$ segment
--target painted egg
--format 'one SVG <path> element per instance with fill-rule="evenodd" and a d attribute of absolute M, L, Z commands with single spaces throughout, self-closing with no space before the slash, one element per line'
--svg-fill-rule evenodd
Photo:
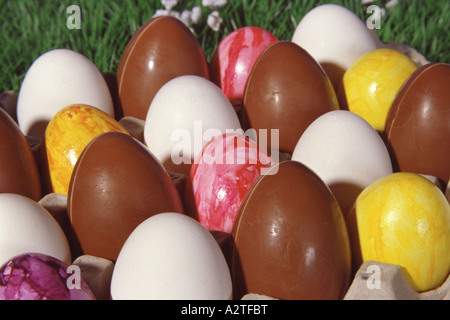
<path fill-rule="evenodd" d="M 167 211 L 183 212 L 181 200 L 175 185 L 166 171 L 149 150 L 141 143 L 129 135 L 121 132 L 106 132 L 93 139 L 86 147 L 80 156 L 74 168 L 68 192 L 68 211 L 72 225 L 75 247 L 77 247 L 77 255 L 86 254 L 115 261 L 124 242 L 137 225 L 154 214 Z"/>
<path fill-rule="evenodd" d="M 132 116 L 144 120 L 150 105 L 156 93 L 167 81 L 182 75 L 196 75 L 209 78 L 208 65 L 201 48 L 194 35 L 179 19 L 168 16 L 160 16 L 150 20 L 135 33 L 124 50 L 118 67 L 117 74 L 119 96 L 124 116 Z"/>
<path fill-rule="evenodd" d="M 127 131 L 113 118 L 101 110 L 91 106 L 85 105 L 71 105 L 62 109 L 52 118 L 47 127 L 45 134 L 45 138 L 46 160 L 48 164 L 48 172 L 50 180 L 50 192 L 58 193 L 67 195 L 70 181 L 74 166 L 80 155 L 88 143 L 94 138 L 100 134 L 105 132 L 116 131 L 127 133 Z"/>
<path fill-rule="evenodd" d="M 261 28 L 253 26 L 249 26 L 240 28 L 227 35 L 219 44 L 210 62 L 210 70 L 211 80 L 218 85 L 230 100 L 242 103 L 246 84 L 248 77 L 253 66 L 260 54 L 271 44 L 279 40 L 270 32 Z"/>
<path fill-rule="evenodd" d="M 393 172 L 389 152 L 378 132 L 372 128 L 370 124 L 361 117 L 349 111 L 343 110 L 337 110 L 326 113 L 315 120 L 306 130 L 298 142 L 291 159 L 304 163 L 315 172 L 330 187 L 340 206 L 343 213 L 347 213 L 351 208 L 360 192 L 374 181 Z"/>
<path fill-rule="evenodd" d="M 231 233 L 236 215 L 242 200 L 254 181 L 270 167 L 274 162 L 266 152 L 260 149 L 256 143 L 244 135 L 233 133 L 216 137 L 206 145 L 201 154 L 192 165 L 188 185 L 189 189 L 187 202 L 193 202 L 190 212 L 205 228 Z"/>
<path fill-rule="evenodd" d="M 71 253 L 67 239 L 62 229 L 58 223 L 46 209 L 36 202 L 27 197 L 16 194 L 1 193 L 0 198 L 0 265 L 12 258 L 22 254 L 32 252 L 46 254 L 54 257 L 68 264 L 71 264 Z"/>
<path fill-rule="evenodd" d="M 30 253 L 15 257 L 3 265 L 0 269 L 0 300 L 95 300 L 95 296 L 80 275 L 74 269 L 58 259 L 44 254 Z"/>
<path fill-rule="evenodd" d="M 43 54 L 34 61 L 26 74 L 18 95 L 17 111 L 18 123 L 22 131 L 26 135 L 43 138 L 47 124 L 59 110 L 72 104 L 87 104 L 98 108 L 114 118 L 114 107 L 109 89 L 101 73 L 93 63 L 83 55 L 68 49 L 56 49 Z"/>
<path fill-rule="evenodd" d="M 427 291 L 437 287 L 448 277 L 450 270 L 450 206 L 441 190 L 433 183 L 421 176 L 413 173 L 400 172 L 391 174 L 376 181 L 366 188 L 357 199 L 355 207 L 346 218 L 351 239 L 355 269 L 364 261 L 375 261 L 399 265 L 403 274 L 412 288 L 419 292 Z"/>
<path fill-rule="evenodd" d="M 239 299 L 247 293 L 254 293 L 284 300 L 311 299 L 342 299 L 349 286 L 351 271 L 351 251 L 345 221 L 338 204 L 330 190 L 318 176 L 304 165 L 295 161 L 283 161 L 269 169 L 268 173 L 259 177 L 252 186 L 240 207 L 233 230 L 234 248 L 231 267 L 235 298 Z M 276 174 L 270 174 L 270 170 L 277 170 Z"/>
<path fill-rule="evenodd" d="M 362 55 L 373 50 L 377 49 L 377 43 L 368 28 L 354 12 L 342 6 L 334 4 L 325 4 L 316 7 L 309 11 L 302 19 L 298 25 L 292 37 L 292 41 L 300 46 L 308 52 L 316 61 L 320 63 L 330 78 L 334 86 L 337 91 L 345 71 Z"/>
<path fill-rule="evenodd" d="M 327 75 L 318 63 L 303 49 L 294 43 L 286 41 L 280 41 L 271 45 L 260 55 L 251 72 L 247 83 L 243 105 L 243 126 L 245 130 L 250 128 L 255 129 L 259 136 L 260 130 L 279 130 L 279 146 L 273 146 L 268 142 L 268 148 L 279 147 L 280 151 L 292 154 L 296 144 L 302 134 L 309 124 L 322 114 L 339 108 L 334 89 Z"/>
<path fill-rule="evenodd" d="M 413 74 L 404 85 L 393 102 L 387 120 L 385 133 L 388 147 L 392 153 L 393 161 L 397 170 L 422 174 L 432 175 L 440 179 L 445 186 L 450 181 L 450 140 L 445 137 L 450 137 L 450 65 L 442 63 L 432 63 L 422 67 Z"/>
<path fill-rule="evenodd" d="M 127 239 L 119 255 L 114 268 L 111 283 L 111 295 L 113 300 L 227 300 L 232 298 L 232 286 L 230 274 L 226 261 L 218 244 L 209 231 L 202 227 L 200 223 L 188 216 L 170 212 L 165 212 L 151 217 L 140 224 Z"/>
<path fill-rule="evenodd" d="M 29 197 L 35 201 L 39 201 L 41 197 L 41 183 L 40 174 L 36 160 L 28 142 L 26 138 L 21 131 L 17 124 L 6 111 L 0 108 L 0 193 L 14 193 Z"/>
<path fill-rule="evenodd" d="M 369 122 L 375 130 L 382 132 L 385 128 L 386 121 L 390 107 L 399 90 L 412 74 L 419 67 L 409 57 L 393 49 L 377 49 L 365 54 L 356 60 L 349 69 L 345 72 L 339 93 L 341 104 L 346 107 L 350 111 L 359 115 Z"/>
<path fill-rule="evenodd" d="M 230 131 L 242 130 L 238 117 L 232 105 L 221 90 L 212 82 L 202 77 L 190 75 L 186 75 L 175 78 L 164 85 L 158 92 L 153 100 L 145 121 L 144 134 L 145 143 L 152 152 L 160 161 L 168 171 L 172 171 L 188 175 L 192 164 L 205 145 L 213 138 Z"/>

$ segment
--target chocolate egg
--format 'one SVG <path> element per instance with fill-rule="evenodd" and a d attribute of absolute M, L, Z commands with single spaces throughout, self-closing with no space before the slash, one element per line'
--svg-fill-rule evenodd
<path fill-rule="evenodd" d="M 182 203 L 176 188 L 167 172 L 153 155 L 144 145 L 125 133 L 119 132 L 107 132 L 96 137 L 86 147 L 76 163 L 71 179 L 68 196 L 68 210 L 73 229 L 75 246 L 79 246 L 79 253 L 91 255 L 115 261 L 124 242 L 138 224 L 155 214 L 167 211 L 183 213 Z"/>
<path fill-rule="evenodd" d="M 168 81 L 178 76 L 185 75 L 196 75 L 209 78 L 208 65 L 200 46 L 192 32 L 178 19 L 168 16 L 160 16 L 150 20 L 139 29 L 131 39 L 122 55 L 117 72 L 119 96 L 124 116 L 132 116 L 145 120 L 149 106 L 158 90 Z"/>
<path fill-rule="evenodd" d="M 14 193 L 26 196 L 36 201 L 41 198 L 41 185 L 40 176 L 35 158 L 26 138 L 17 124 L 6 111 L 0 108 L 0 193 Z"/>
<path fill-rule="evenodd" d="M 435 176 L 441 180 L 446 185 L 450 178 L 450 167 L 449 163 L 450 155 L 450 111 L 450 65 L 443 63 L 431 63 L 418 69 L 407 81 L 403 86 L 394 100 L 388 115 L 385 132 L 388 147 L 392 153 L 393 162 L 398 171 L 406 171 Z"/>
<path fill-rule="evenodd" d="M 232 273 L 235 297 L 240 298 L 249 292 L 286 300 L 301 299 L 341 299 L 348 288 L 351 271 L 351 253 L 348 235 L 344 219 L 338 204 L 328 187 L 315 173 L 299 162 L 293 161 L 284 161 L 272 167 L 267 174 L 259 177 L 248 192 L 240 207 L 232 233 L 235 245 L 232 257 Z M 279 170 L 276 174 L 270 175 L 270 170 Z"/>
<path fill-rule="evenodd" d="M 279 130 L 279 145 L 280 151 L 292 154 L 298 140 L 308 125 L 322 114 L 339 108 L 336 95 L 330 80 L 320 65 L 303 49 L 295 43 L 287 41 L 279 41 L 269 46 L 259 57 L 251 71 L 245 91 L 243 106 L 243 125 L 244 129 L 253 128 L 259 133 L 259 129 L 266 129 Z M 270 142 L 268 146 L 274 149 Z"/>

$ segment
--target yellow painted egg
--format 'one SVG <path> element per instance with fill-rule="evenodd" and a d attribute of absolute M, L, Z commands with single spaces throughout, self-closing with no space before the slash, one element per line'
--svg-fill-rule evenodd
<path fill-rule="evenodd" d="M 349 110 L 359 115 L 371 124 L 374 129 L 380 132 L 384 130 L 387 117 L 391 105 L 399 90 L 406 81 L 419 66 L 407 56 L 395 50 L 389 49 L 376 49 L 365 54 L 355 61 L 345 73 L 339 91 L 339 95 L 340 103 Z"/>
<path fill-rule="evenodd" d="M 450 206 L 443 193 L 434 183 L 420 175 L 412 173 L 403 172 L 392 174 L 379 179 L 364 189 L 357 199 L 353 209 L 346 218 L 348 223 L 352 246 L 354 263 L 362 263 L 368 261 L 375 261 L 398 265 L 411 287 L 418 292 L 422 292 L 434 289 L 443 283 L 450 271 Z"/>
<path fill-rule="evenodd" d="M 48 124 L 45 133 L 45 150 L 47 181 L 49 192 L 63 194 L 67 195 L 72 172 L 77 160 L 87 144 L 98 135 L 106 132 L 117 131 L 129 134 L 122 125 L 112 117 L 101 110 L 92 106 L 86 105 L 70 105 L 58 111 Z"/>

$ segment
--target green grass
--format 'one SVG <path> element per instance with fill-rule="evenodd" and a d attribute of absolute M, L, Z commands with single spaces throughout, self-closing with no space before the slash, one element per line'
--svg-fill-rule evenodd
<path fill-rule="evenodd" d="M 10 90 L 18 91 L 28 68 L 37 57 L 50 50 L 57 48 L 68 48 L 82 53 L 94 62 L 100 71 L 115 73 L 124 47 L 137 29 L 152 17 L 156 9 L 162 9 L 161 0 L 65 0 L 61 1 L 49 0 L 0 0 L 0 16 L 2 17 L 0 39 L 1 48 L 0 57 L 0 92 Z M 270 31 L 281 40 L 290 40 L 297 24 L 307 12 L 317 5 L 325 3 L 338 3 L 352 10 L 364 21 L 370 16 L 366 11 L 366 6 L 362 5 L 360 0 L 331 0 L 325 1 L 296 0 L 288 1 L 254 0 L 229 0 L 227 5 L 219 11 L 224 21 L 219 32 L 212 31 L 206 24 L 206 16 L 210 11 L 204 7 L 204 19 L 193 28 L 208 61 L 222 37 L 238 28 L 248 25 L 260 26 Z M 388 10 L 381 22 L 381 29 L 376 31 L 382 41 L 395 41 L 410 45 L 432 61 L 450 63 L 450 0 L 399 0 L 399 4 L 392 10 Z M 81 9 L 81 30 L 66 28 L 67 15 L 66 10 L 69 5 L 78 5 Z M 174 10 L 181 11 L 201 4 L 201 0 L 180 0 Z M 387 0 L 376 0 L 375 4 L 383 6 Z"/>

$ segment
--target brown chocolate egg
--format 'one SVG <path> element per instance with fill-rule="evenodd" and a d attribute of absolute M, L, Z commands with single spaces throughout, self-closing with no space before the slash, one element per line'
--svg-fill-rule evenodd
<path fill-rule="evenodd" d="M 39 201 L 41 197 L 41 182 L 38 167 L 34 155 L 26 138 L 16 123 L 6 111 L 0 108 L 0 193 L 11 193 L 23 195 L 35 201 Z"/>
<path fill-rule="evenodd" d="M 303 49 L 295 43 L 287 41 L 280 41 L 271 45 L 261 54 L 253 67 L 248 80 L 245 92 L 243 106 L 243 126 L 246 130 L 251 128 L 255 129 L 259 137 L 260 130 L 279 130 L 279 149 L 283 152 L 292 153 L 300 137 L 306 128 L 319 116 L 329 111 L 339 109 L 337 98 L 330 80 L 320 65 Z M 271 143 L 267 143 L 268 147 L 274 148 Z"/>
<path fill-rule="evenodd" d="M 150 20 L 137 31 L 127 45 L 121 57 L 117 72 L 118 88 L 121 107 L 124 116 L 131 116 L 145 120 L 149 106 L 158 90 L 168 81 L 182 75 L 196 75 L 209 78 L 208 64 L 197 40 L 190 30 L 179 19 L 168 16 L 160 16 Z"/>
<path fill-rule="evenodd" d="M 167 212 L 183 213 L 182 203 L 177 190 L 168 173 L 154 156 L 144 145 L 125 133 L 119 132 L 107 132 L 96 137 L 86 147 L 77 162 L 72 175 L 68 196 L 68 210 L 73 230 L 73 239 L 74 247 L 78 247 L 77 255 L 82 254 L 87 254 L 115 261 L 126 239 L 139 224 L 148 218 L 158 213 Z"/>
<path fill-rule="evenodd" d="M 418 69 L 405 83 L 394 100 L 388 115 L 385 132 L 385 136 L 396 171 L 411 172 L 438 177 L 446 185 L 450 178 L 450 93 L 450 65 L 443 63 L 430 63 Z"/>
<path fill-rule="evenodd" d="M 351 251 L 345 221 L 337 202 L 329 189 L 315 173 L 299 162 L 287 160 L 274 166 L 265 174 L 259 177 L 252 186 L 240 207 L 232 233 L 234 244 L 231 269 L 234 288 L 235 298 L 239 299 L 247 293 L 254 293 L 285 300 L 308 299 L 342 299 L 348 288 L 351 272 Z"/>

